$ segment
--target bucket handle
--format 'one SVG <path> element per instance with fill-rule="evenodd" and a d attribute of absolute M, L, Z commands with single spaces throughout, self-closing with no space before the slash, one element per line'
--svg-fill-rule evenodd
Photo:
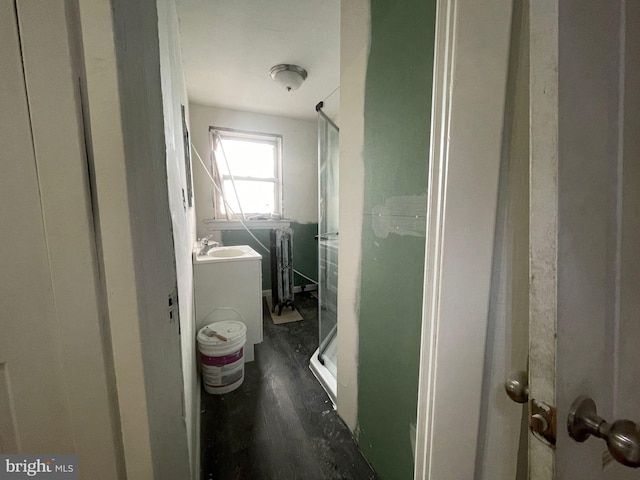
<path fill-rule="evenodd" d="M 207 327 L 208 333 L 204 333 L 209 337 L 215 337 L 223 341 L 228 341 L 228 338 L 221 335 L 218 332 L 211 330 Z"/>
<path fill-rule="evenodd" d="M 236 308 L 228 307 L 217 307 L 211 311 L 203 320 L 203 324 L 208 324 L 207 320 L 216 312 L 219 310 L 225 310 L 232 311 L 239 315 L 245 325 L 246 325 L 246 320 L 242 313 L 235 309 Z"/>

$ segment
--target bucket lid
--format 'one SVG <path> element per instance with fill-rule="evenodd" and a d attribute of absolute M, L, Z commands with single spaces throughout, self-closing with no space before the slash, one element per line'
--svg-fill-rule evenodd
<path fill-rule="evenodd" d="M 231 320 L 216 322 L 207 325 L 200 329 L 197 336 L 198 343 L 213 346 L 221 346 L 229 345 L 245 338 L 247 329 L 243 322 Z"/>

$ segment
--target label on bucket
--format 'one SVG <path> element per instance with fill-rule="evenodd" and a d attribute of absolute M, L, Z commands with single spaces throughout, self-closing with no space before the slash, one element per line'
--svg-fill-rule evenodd
<path fill-rule="evenodd" d="M 200 360 L 203 365 L 212 366 L 216 366 L 220 367 L 231 364 L 236 362 L 243 357 L 243 347 L 241 349 L 235 352 L 222 356 L 208 356 L 200 352 Z"/>
<path fill-rule="evenodd" d="M 223 375 L 227 373 L 243 367 L 243 360 L 242 358 L 234 362 L 226 365 L 220 366 L 213 366 L 202 363 L 202 371 L 207 373 L 211 375 Z"/>
<path fill-rule="evenodd" d="M 241 379 L 242 379 L 244 371 L 242 364 L 237 370 L 233 371 L 221 372 L 222 371 L 216 372 L 208 371 L 209 369 L 203 369 L 202 376 L 205 384 L 211 387 L 221 387 L 229 385 L 234 383 Z"/>

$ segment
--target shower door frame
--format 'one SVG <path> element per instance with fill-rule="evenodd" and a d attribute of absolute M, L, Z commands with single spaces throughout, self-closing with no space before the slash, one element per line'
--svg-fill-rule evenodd
<path fill-rule="evenodd" d="M 318 320 L 319 344 L 317 352 L 314 356 L 324 369 L 335 379 L 337 375 L 337 352 L 336 359 L 329 359 L 334 365 L 335 373 L 328 368 L 326 364 L 324 354 L 331 343 L 335 341 L 337 334 L 337 317 L 338 287 L 337 283 L 338 261 L 338 209 L 337 198 L 339 194 L 339 128 L 322 110 L 323 103 L 321 101 L 316 108 L 319 116 L 318 131 L 318 234 L 316 238 L 318 242 Z M 325 288 L 328 275 L 336 275 L 335 290 L 335 301 L 334 310 L 335 322 L 327 333 L 323 335 L 323 308 L 327 293 Z M 332 167 L 332 172 L 335 177 L 332 186 L 334 193 L 331 199 L 335 201 L 334 213 L 336 218 L 328 226 L 325 221 L 327 210 L 323 177 L 326 173 L 322 168 L 331 161 L 335 163 Z M 335 158 L 329 155 L 329 129 L 334 129 L 338 137 L 338 144 L 335 153 Z M 332 386 L 334 382 L 330 381 L 329 390 L 335 390 Z M 321 120 L 325 122 L 325 129 L 321 129 Z M 337 392 L 333 391 L 332 396 L 335 401 Z"/>

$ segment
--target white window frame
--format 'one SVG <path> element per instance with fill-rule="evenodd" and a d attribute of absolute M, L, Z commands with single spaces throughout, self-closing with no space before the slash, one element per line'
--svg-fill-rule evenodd
<path fill-rule="evenodd" d="M 220 190 L 216 188 L 213 195 L 214 221 L 237 221 L 242 212 L 235 212 L 237 216 L 228 211 L 228 215 L 222 212 L 222 193 L 224 181 L 232 179 L 237 181 L 274 182 L 274 197 L 275 212 L 280 218 L 284 218 L 283 205 L 282 170 L 282 135 L 246 131 L 228 128 L 210 126 L 210 135 L 211 166 L 213 178 Z M 229 175 L 220 175 L 216 163 L 214 152 L 216 135 L 220 135 L 222 139 L 232 138 L 250 141 L 273 143 L 275 147 L 274 176 L 268 178 L 245 176 Z M 264 221 L 264 219 L 258 220 L 251 220 L 252 216 L 263 215 L 256 212 L 244 212 L 247 221 Z"/>

